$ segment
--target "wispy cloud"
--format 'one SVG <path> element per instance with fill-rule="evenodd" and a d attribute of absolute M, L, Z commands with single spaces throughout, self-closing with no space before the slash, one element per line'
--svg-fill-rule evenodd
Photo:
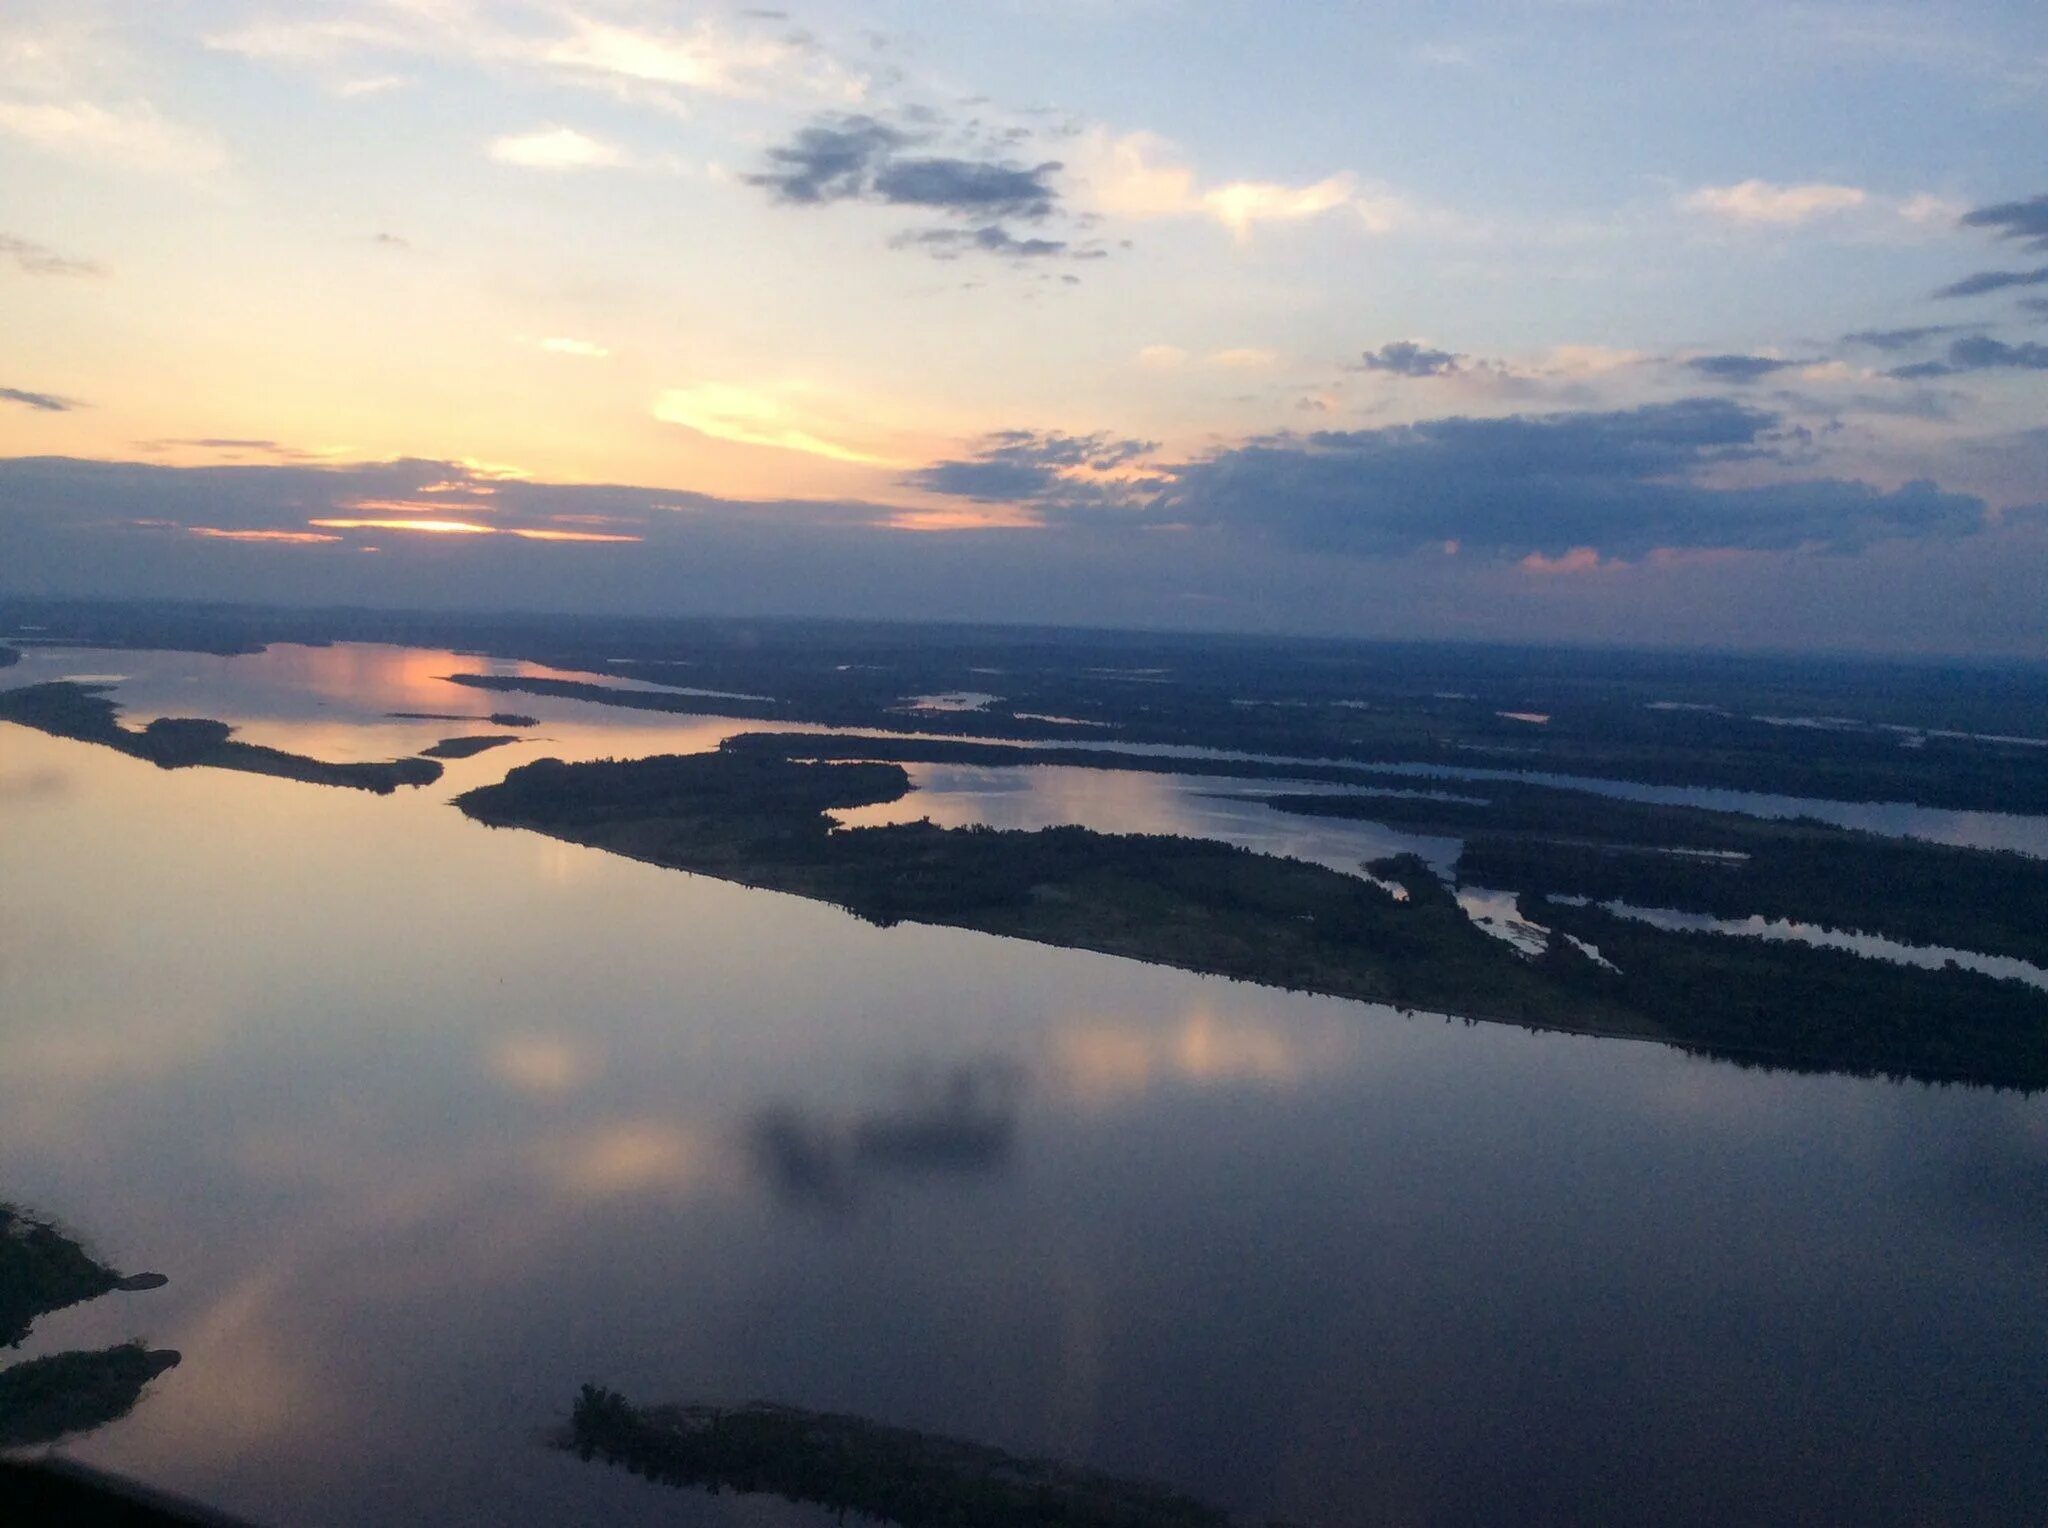
<path fill-rule="evenodd" d="M 146 100 L 136 99 L 108 104 L 86 99 L 39 100 L 15 98 L 0 100 L 0 130 L 45 150 L 76 160 L 147 174 L 200 177 L 223 169 L 229 161 L 225 147 L 215 133 L 171 120 Z"/>
<path fill-rule="evenodd" d="M 769 17 L 742 13 L 730 21 L 704 17 L 684 27 L 554 2 L 519 6 L 399 0 L 301 20 L 269 20 L 220 31 L 207 38 L 209 47 L 255 60 L 334 70 L 367 56 L 434 56 L 529 69 L 565 82 L 656 105 L 686 110 L 691 97 L 703 95 L 857 102 L 866 91 L 866 79 L 809 36 Z"/>
<path fill-rule="evenodd" d="M 1465 369 L 1466 357 L 1449 351 L 1429 347 L 1414 341 L 1396 341 L 1383 344 L 1378 350 L 1365 352 L 1360 364 L 1362 370 L 1409 378 L 1430 378 L 1454 374 Z"/>
<path fill-rule="evenodd" d="M 1931 339 L 1954 333 L 1967 326 L 1940 324 L 1856 331 L 1842 336 L 1843 343 L 1884 351 L 1896 351 L 1910 348 Z"/>
<path fill-rule="evenodd" d="M 1964 227 L 1992 230 L 1998 237 L 2019 242 L 2026 249 L 2048 251 L 2048 193 L 2024 200 L 2001 203 L 1974 209 L 1959 219 Z"/>
<path fill-rule="evenodd" d="M 1681 363 L 1689 371 L 1713 381 L 1742 385 L 1753 383 L 1785 370 L 1815 364 L 1811 361 L 1740 353 L 1722 353 L 1690 357 Z"/>
<path fill-rule="evenodd" d="M 1728 185 L 1703 187 L 1679 197 L 1680 209 L 1735 224 L 1750 226 L 1792 226 L 1863 207 L 1871 200 L 1868 192 L 1856 187 L 1825 183 L 1778 185 L 1759 179 L 1751 179 Z"/>
<path fill-rule="evenodd" d="M 341 81 L 333 87 L 335 94 L 345 99 L 356 99 L 382 95 L 408 87 L 412 82 L 411 77 L 397 74 L 385 74 L 352 78 Z"/>
<path fill-rule="evenodd" d="M 680 425 L 716 439 L 794 451 L 854 465 L 894 465 L 887 456 L 858 442 L 864 431 L 846 426 L 830 403 L 809 387 L 791 383 L 773 389 L 708 382 L 661 392 L 653 407 L 654 417 L 662 422 Z"/>
<path fill-rule="evenodd" d="M 0 260 L 10 261 L 21 273 L 37 276 L 100 276 L 105 274 L 105 268 L 96 262 L 64 256 L 48 247 L 27 239 L 0 233 Z"/>
<path fill-rule="evenodd" d="M 559 171 L 620 167 L 629 163 L 629 156 L 618 146 L 568 127 L 556 125 L 494 139 L 486 149 L 490 158 L 500 163 L 526 168 Z"/>
<path fill-rule="evenodd" d="M 0 387 L 0 400 L 14 403 L 39 412 L 68 412 L 83 406 L 75 400 L 49 393 L 8 387 Z"/>
<path fill-rule="evenodd" d="M 1303 220 L 1348 210 L 1372 232 L 1383 233 L 1445 222 L 1441 215 L 1429 213 L 1393 191 L 1362 188 L 1355 175 L 1342 171 L 1309 183 L 1239 180 L 1204 186 L 1168 140 L 1144 130 L 1118 135 L 1100 127 L 1083 136 L 1073 160 L 1090 208 L 1106 215 L 1135 219 L 1209 217 L 1243 238 L 1260 224 Z"/>
<path fill-rule="evenodd" d="M 2048 265 L 2025 271 L 1986 271 L 1973 274 L 1937 290 L 1934 295 L 1938 298 L 1961 298 L 1982 295 L 2011 288 L 2020 288 L 2048 284 Z"/>
<path fill-rule="evenodd" d="M 1945 360 L 1929 360 L 1895 368 L 1887 375 L 1904 380 L 1916 380 L 1970 372 L 2006 370 L 2048 372 L 2048 345 L 2036 342 L 2008 343 L 1985 335 L 1973 335 L 1953 341 L 1948 348 Z"/>
<path fill-rule="evenodd" d="M 331 454 L 306 450 L 267 438 L 225 437 L 176 437 L 136 441 L 137 448 L 150 453 L 177 452 L 200 450 L 224 455 L 231 460 L 252 457 L 278 462 L 316 462 Z"/>

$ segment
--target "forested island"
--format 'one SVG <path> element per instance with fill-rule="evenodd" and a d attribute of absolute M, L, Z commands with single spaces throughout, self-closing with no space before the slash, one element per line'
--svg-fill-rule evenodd
<path fill-rule="evenodd" d="M 585 1384 L 555 1445 L 588 1460 L 595 1458 L 664 1485 L 743 1494 L 766 1493 L 901 1528 L 1232 1528 L 1231 1516 L 1164 1487 L 1047 1460 L 1024 1458 L 983 1444 L 881 1424 L 864 1418 L 759 1402 L 733 1407 L 702 1405 L 637 1406 L 615 1392 Z"/>
<path fill-rule="evenodd" d="M 2033 1088 L 2048 1085 L 2048 998 L 2020 984 L 1954 970 L 1909 970 L 1831 951 L 1653 929 L 1586 908 L 1545 908 L 1556 932 L 1534 960 L 1476 928 L 1426 865 L 1405 856 L 1370 867 L 1405 897 L 1363 878 L 1206 840 L 1057 828 L 1028 832 L 906 824 L 835 832 L 827 811 L 895 800 L 910 788 L 907 774 L 893 763 L 802 763 L 743 746 L 708 754 L 580 764 L 540 760 L 457 799 L 465 813 L 490 825 L 523 827 L 655 863 L 831 902 L 880 924 L 915 920 L 1102 952 L 1270 985 L 1541 1028 L 1652 1039 L 1740 1058 L 1807 1068 L 1875 1072 Z M 1562 936 L 1586 928 L 1589 943 L 1628 951 L 1612 970 Z"/>
<path fill-rule="evenodd" d="M 1295 814 L 1370 821 L 1465 840 L 1456 870 L 1462 882 L 1506 889 L 1680 909 L 1737 919 L 1758 915 L 1881 935 L 1904 942 L 1976 950 L 2048 965 L 2048 861 L 2013 852 L 1957 847 L 1860 831 L 1806 819 L 1770 819 L 1691 807 L 1640 803 L 1521 782 L 1489 781 L 1468 788 L 1484 799 L 1285 793 L 1265 798 L 1269 805 Z"/>
<path fill-rule="evenodd" d="M 2048 671 L 2036 665 L 1981 665 L 1519 647 L 814 620 L 659 619 L 324 610 L 11 598 L 6 605 L 17 629 L 52 643 L 248 654 L 270 643 L 378 642 L 451 649 L 591 676 L 447 675 L 472 690 L 527 693 L 623 708 L 1067 746 L 1087 741 L 1191 746 L 1355 765 L 1394 763 L 1529 770 L 1635 782 L 2016 813 L 2048 811 Z M 921 710 L 916 697 L 964 691 L 986 696 L 969 709 Z"/>
<path fill-rule="evenodd" d="M 56 736 L 99 744 L 167 769 L 203 766 L 274 776 L 309 783 L 349 787 L 387 795 L 401 786 L 421 786 L 440 778 L 441 765 L 424 757 L 383 762 L 331 763 L 269 747 L 233 740 L 230 725 L 212 719 L 158 718 L 139 731 L 123 727 L 118 720 L 119 706 L 105 697 L 110 685 L 54 681 L 0 692 L 0 718 Z"/>
<path fill-rule="evenodd" d="M 538 724 L 538 718 L 523 713 L 495 712 L 482 716 L 461 713 L 404 711 L 387 712 L 392 719 L 473 722 L 484 722 L 500 727 L 530 728 Z"/>
<path fill-rule="evenodd" d="M 1407 696 L 1381 710 L 1346 702 L 1245 702 L 1160 684 L 1135 704 L 1130 683 L 1112 708 L 1095 697 L 1102 680 L 1037 686 L 1034 699 L 1000 709 L 926 712 L 867 699 L 856 690 L 798 701 L 622 688 L 616 684 L 533 676 L 454 674 L 450 682 L 492 692 L 528 693 L 636 710 L 803 722 L 1010 740 L 1007 763 L 1059 761 L 1033 756 L 1039 748 L 1072 748 L 1096 763 L 1103 755 L 1074 745 L 1111 740 L 1149 745 L 1195 746 L 1323 761 L 1338 768 L 1375 762 L 1543 771 L 1653 784 L 1714 787 L 1852 801 L 1910 801 L 1965 810 L 2048 811 L 2048 754 L 2021 744 L 1942 737 L 1909 749 L 1889 732 L 1848 733 L 1779 727 L 1755 718 L 1662 711 L 1644 717 L 1607 704 L 1578 726 L 1555 726 L 1547 713 L 1533 726 L 1457 699 Z M 1114 767 L 1160 769 L 1165 761 L 1137 759 Z"/>
<path fill-rule="evenodd" d="M 419 758 L 457 760 L 469 758 L 495 748 L 522 741 L 518 736 L 507 734 L 450 737 L 442 740 L 420 751 Z"/>

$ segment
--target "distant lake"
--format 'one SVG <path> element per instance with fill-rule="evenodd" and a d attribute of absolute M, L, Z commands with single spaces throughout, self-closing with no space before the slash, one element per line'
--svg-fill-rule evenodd
<path fill-rule="evenodd" d="M 827 906 L 652 867 L 462 817 L 447 799 L 536 756 L 625 756 L 703 747 L 753 724 L 476 693 L 438 676 L 515 667 L 449 653 L 340 647 L 274 649 L 259 658 L 37 649 L 0 684 L 113 673 L 131 722 L 166 713 L 226 718 L 253 740 L 333 758 L 386 758 L 488 725 L 390 719 L 388 711 L 529 711 L 541 721 L 515 745 L 452 764 L 436 786 L 384 797 L 205 769 L 165 772 L 113 752 L 0 724 L 0 1194 L 58 1216 L 118 1267 L 163 1270 L 170 1284 L 48 1317 L 18 1357 L 144 1335 L 184 1354 L 127 1419 L 67 1446 L 73 1456 L 266 1523 L 829 1523 L 770 1499 L 677 1495 L 538 1446 L 586 1379 L 650 1400 L 767 1398 L 929 1429 L 1165 1481 L 1245 1515 L 1319 1526 L 1391 1522 L 2039 1522 L 2048 1499 L 2048 1098 L 1749 1070 L 1648 1045 L 1476 1026 L 939 928 L 873 928 Z M 1048 791 L 1089 812 L 1313 835 L 1215 781 L 1033 770 L 1028 783 L 920 767 L 926 794 L 890 811 L 1049 813 Z M 986 1152 L 837 1154 L 817 1173 L 764 1146 L 768 1121 L 841 1143 L 964 1075 L 1012 1078 L 1014 1128 Z"/>

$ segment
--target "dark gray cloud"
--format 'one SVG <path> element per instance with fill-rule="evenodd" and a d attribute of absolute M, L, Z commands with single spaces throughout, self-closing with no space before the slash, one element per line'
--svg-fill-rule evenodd
<path fill-rule="evenodd" d="M 2048 284 L 2048 265 L 2028 271 L 1987 271 L 1974 274 L 1940 289 L 1933 295 L 1938 298 L 1960 298 L 1981 295 L 2010 288 Z"/>
<path fill-rule="evenodd" d="M 767 168 L 743 178 L 786 205 L 819 206 L 852 201 L 933 211 L 977 222 L 976 229 L 911 231 L 891 241 L 893 247 L 918 249 L 943 259 L 983 252 L 1009 258 L 1099 258 L 1102 250 L 1071 251 L 1065 239 L 1015 236 L 1003 222 L 1042 223 L 1061 212 L 1061 196 L 1052 178 L 1063 166 L 1051 160 L 1026 165 L 987 154 L 968 156 L 916 152 L 941 128 L 923 126 L 931 114 L 921 113 L 918 131 L 909 131 L 865 115 L 837 115 L 813 121 L 767 153 Z"/>
<path fill-rule="evenodd" d="M 1241 497 L 1272 487 L 1277 476 L 1240 465 L 1238 502 L 1226 516 L 1217 479 L 1187 485 L 1184 503 L 1067 514 L 1041 496 L 1043 527 L 916 535 L 892 528 L 889 506 L 840 500 L 743 502 L 657 489 L 499 481 L 487 502 L 436 494 L 438 514 L 512 526 L 589 528 L 643 536 L 639 545 L 567 544 L 497 535 L 451 537 L 345 529 L 332 544 L 194 535 L 194 527 L 285 531 L 437 484 L 481 480 L 449 461 L 186 468 L 54 458 L 0 458 L 0 594 L 202 599 L 425 610 L 534 610 L 749 618 L 773 611 L 869 619 L 991 620 L 1347 635 L 2015 654 L 2048 659 L 2039 595 L 2048 574 L 2048 514 L 2014 511 L 1973 535 L 1972 501 L 1919 486 L 1891 495 L 1841 481 L 1784 486 L 1770 504 L 1698 487 L 1641 501 L 1634 474 L 1731 450 L 1771 453 L 1774 426 L 1670 420 L 1602 425 L 1578 416 L 1557 433 L 1594 443 L 1606 469 L 1571 475 L 1551 461 L 1566 445 L 1530 446 L 1503 420 L 1419 432 L 1410 476 L 1389 483 L 1391 440 L 1291 447 L 1351 461 L 1341 476 L 1351 514 L 1426 511 L 1428 495 L 1448 486 L 1455 513 L 1425 527 L 1464 526 L 1470 536 L 1522 491 L 1516 453 L 1529 460 L 1537 492 L 1581 498 L 1664 531 L 1674 515 L 1735 521 L 1736 544 L 1748 513 L 1783 540 L 1789 522 L 1820 522 L 1815 540 L 1834 547 L 1892 525 L 1901 535 L 1853 555 L 1650 560 L 1591 579 L 1531 578 L 1497 556 L 1331 557 Z M 2048 430 L 1952 452 L 1943 471 L 1993 467 L 1984 482 L 2006 504 L 2025 504 L 2048 475 Z M 1498 543 L 1508 551 L 1550 538 L 1512 529 Z M 1053 442 L 1053 455 L 1086 456 L 1091 448 Z M 1612 556 L 1624 543 L 1580 535 Z M 1279 455 L 1287 438 L 1258 443 Z"/>
<path fill-rule="evenodd" d="M 1411 378 L 1425 378 L 1449 375 L 1462 370 L 1465 358 L 1455 353 L 1426 347 L 1412 341 L 1397 341 L 1384 344 L 1376 351 L 1366 351 L 1361 358 L 1361 370 Z"/>
<path fill-rule="evenodd" d="M 985 437 L 974 457 L 939 461 L 905 476 L 905 484 L 932 492 L 984 502 L 1025 502 L 1056 496 L 1069 503 L 1101 503 L 1103 493 L 1090 485 L 1075 483 L 1064 474 L 1077 467 L 1102 472 L 1131 462 L 1156 448 L 1156 442 L 1113 436 L 1103 431 L 1079 436 L 1056 432 L 1006 430 Z"/>
<path fill-rule="evenodd" d="M 2025 248 L 2048 251 L 2048 193 L 2027 199 L 1996 204 L 1976 209 L 1964 215 L 1960 220 L 1963 226 L 1991 230 L 2000 238 L 2019 241 Z"/>
<path fill-rule="evenodd" d="M 2037 371 L 2048 370 L 2048 344 L 2029 342 L 2012 344 L 1987 336 L 1977 335 L 1956 340 L 1950 346 L 1945 360 L 1931 360 L 1895 368 L 1887 374 L 1901 380 L 1916 380 L 1968 372 L 2012 369 Z"/>
<path fill-rule="evenodd" d="M 98 276 L 106 274 L 104 268 L 95 262 L 65 256 L 39 243 L 0 232 L 0 258 L 10 262 L 24 274 L 40 276 Z"/>
<path fill-rule="evenodd" d="M 1046 178 L 1063 167 L 1058 161 L 1047 161 L 1028 168 L 953 158 L 901 158 L 881 165 L 873 180 L 873 192 L 880 200 L 894 204 L 933 208 L 965 215 L 1007 217 L 1030 221 L 1049 217 L 1058 195 Z"/>
<path fill-rule="evenodd" d="M 788 143 L 770 149 L 766 155 L 770 169 L 743 177 L 748 184 L 767 189 L 776 200 L 799 205 L 817 205 L 843 200 L 860 199 L 870 195 L 876 169 L 898 148 L 907 142 L 907 135 L 868 116 L 852 115 L 825 119 L 801 128 Z"/>
<path fill-rule="evenodd" d="M 1929 340 L 1952 334 L 1965 332 L 1976 326 L 1949 324 L 1904 327 L 1886 330 L 1862 330 L 1843 335 L 1841 342 L 1889 352 L 1910 349 Z"/>
<path fill-rule="evenodd" d="M 1826 397 L 1789 388 L 1772 389 L 1767 396 L 1772 405 L 1803 415 L 1839 420 L 1844 414 L 1868 414 L 1943 423 L 1957 418 L 1957 404 L 1965 396 L 1953 391 L 1920 387 L 1907 389 L 1871 389 L 1848 392 L 1830 391 Z M 1840 429 L 1839 422 L 1830 428 Z"/>
<path fill-rule="evenodd" d="M 11 402 L 42 412 L 67 412 L 82 406 L 77 401 L 53 394 L 0 386 L 0 400 Z"/>
<path fill-rule="evenodd" d="M 251 438 L 204 437 L 200 438 L 161 438 L 134 442 L 139 449 L 154 452 L 187 448 L 199 448 L 237 454 L 259 455 L 280 461 L 297 461 L 312 462 L 320 460 L 317 454 L 270 439 Z"/>
<path fill-rule="evenodd" d="M 744 178 L 784 202 L 810 206 L 854 199 L 933 209 L 974 217 L 1040 220 L 1050 215 L 1060 197 L 1049 177 L 1063 167 L 1055 160 L 1027 166 L 993 160 L 904 153 L 916 140 L 908 133 L 865 115 L 831 117 L 801 128 L 788 143 L 768 150 L 769 169 Z"/>
<path fill-rule="evenodd" d="M 1084 260 L 1106 258 L 1107 251 L 1095 246 L 1077 247 L 1065 240 L 1036 237 L 1018 238 L 999 225 L 990 224 L 976 229 L 932 229 L 908 231 L 891 238 L 892 248 L 918 248 L 938 259 L 955 259 L 965 254 L 984 253 L 1016 259 L 1061 258 Z"/>
<path fill-rule="evenodd" d="M 1848 551 L 1895 537 L 1950 537 L 1980 528 L 1985 504 L 1921 481 L 1887 494 L 1861 482 L 1826 478 L 1735 488 L 1701 480 L 1709 470 L 1744 462 L 1786 461 L 1800 441 L 1779 415 L 1724 399 L 1697 398 L 1615 412 L 1583 412 L 1498 419 L 1450 418 L 1376 430 L 1281 435 L 1264 438 L 1179 468 L 1154 512 L 1166 521 L 1227 526 L 1312 552 L 1382 557 L 1453 541 L 1469 552 L 1517 557 L 1592 547 L 1609 556 L 1638 557 L 1659 548 Z"/>
<path fill-rule="evenodd" d="M 1716 381 L 1740 384 L 1755 382 L 1782 370 L 1811 364 L 1810 360 L 1792 360 L 1744 354 L 1718 354 L 1691 358 L 1684 363 L 1689 370 Z"/>

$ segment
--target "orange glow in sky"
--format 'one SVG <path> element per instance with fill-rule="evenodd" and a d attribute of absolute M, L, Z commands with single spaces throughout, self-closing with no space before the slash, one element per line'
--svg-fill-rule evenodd
<path fill-rule="evenodd" d="M 318 544 L 339 542 L 341 537 L 310 531 L 296 531 L 261 529 L 235 529 L 201 526 L 187 527 L 189 534 L 208 539 L 251 542 L 295 544 Z"/>
<path fill-rule="evenodd" d="M 452 535 L 489 535 L 499 533 L 495 527 L 455 520 L 423 519 L 381 519 L 323 518 L 310 521 L 313 526 L 332 529 L 382 529 Z"/>

